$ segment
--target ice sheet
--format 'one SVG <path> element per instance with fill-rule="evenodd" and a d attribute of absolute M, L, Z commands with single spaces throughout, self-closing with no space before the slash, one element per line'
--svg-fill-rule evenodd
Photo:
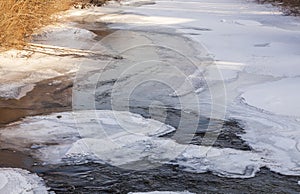
<path fill-rule="evenodd" d="M 36 175 L 32 174 L 25 170 L 20 169 L 4 168 L 0 168 L 0 193 L 11 194 L 21 193 L 24 194 L 46 194 L 48 193 L 47 189 L 44 184 L 42 179 Z"/>
<path fill-rule="evenodd" d="M 0 132 L 2 142 L 10 142 L 2 146 L 6 148 L 16 149 L 22 151 L 27 151 L 40 159 L 46 163 L 61 163 L 73 161 L 80 162 L 90 159 L 96 162 L 106 163 L 128 169 L 134 169 L 136 170 L 156 167 L 157 165 L 168 164 L 179 165 L 183 170 L 192 172 L 201 173 L 209 171 L 221 176 L 231 177 L 235 178 L 239 177 L 244 178 L 253 177 L 260 167 L 266 165 L 265 161 L 261 159 L 260 155 L 254 152 L 229 149 L 213 148 L 202 146 L 179 144 L 175 140 L 162 138 L 160 136 L 171 132 L 175 130 L 174 128 L 154 120 L 146 119 L 132 113 L 111 111 L 92 110 L 84 111 L 59 113 L 46 116 L 39 116 L 27 118 L 20 123 L 13 124 Z"/>
<path fill-rule="evenodd" d="M 245 90 L 245 93 L 243 93 L 242 98 L 244 98 L 244 102 L 250 105 L 276 114 L 290 116 L 295 117 L 300 117 L 300 103 L 296 103 L 300 98 L 300 77 L 294 78 L 288 78 L 273 82 L 263 83 L 265 84 L 256 85 Z"/>

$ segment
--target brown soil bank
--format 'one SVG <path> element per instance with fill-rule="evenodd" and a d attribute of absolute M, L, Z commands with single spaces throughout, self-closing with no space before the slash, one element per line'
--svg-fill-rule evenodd
<path fill-rule="evenodd" d="M 281 7 L 283 12 L 287 15 L 300 15 L 300 0 L 256 0 L 260 3 L 270 3 L 274 5 L 279 6 Z"/>

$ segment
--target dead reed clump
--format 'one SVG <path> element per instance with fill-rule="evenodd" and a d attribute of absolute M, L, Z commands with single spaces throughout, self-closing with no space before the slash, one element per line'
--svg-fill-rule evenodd
<path fill-rule="evenodd" d="M 270 3 L 276 6 L 279 6 L 285 15 L 290 15 L 299 16 L 300 14 L 300 0 L 257 0 L 257 2 L 262 3 Z"/>
<path fill-rule="evenodd" d="M 0 50 L 5 50 L 13 48 L 21 49 L 25 46 L 27 41 L 28 41 L 35 30 L 45 25 L 52 23 L 55 19 L 52 15 L 58 12 L 69 9 L 71 5 L 76 1 L 74 0 L 0 0 L 0 8 L 1 12 L 0 17 Z"/>

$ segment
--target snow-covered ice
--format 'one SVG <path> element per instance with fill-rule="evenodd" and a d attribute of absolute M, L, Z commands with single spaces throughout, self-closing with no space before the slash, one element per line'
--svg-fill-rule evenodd
<path fill-rule="evenodd" d="M 300 103 L 296 103 L 300 98 L 300 91 L 299 93 L 300 85 L 300 78 L 298 77 L 296 78 L 288 78 L 277 81 L 270 82 L 257 85 L 251 87 L 246 89 L 242 96 L 247 104 L 252 105 L 250 106 L 258 107 L 264 110 L 281 115 L 292 116 L 300 117 Z M 259 96 L 261 98 L 256 98 Z"/>
<path fill-rule="evenodd" d="M 67 26 L 46 26 L 43 32 L 35 37 L 35 41 L 22 51 L 12 50 L 0 53 L 0 97 L 10 99 L 20 99 L 33 89 L 36 83 L 40 81 L 76 72 L 80 63 L 78 58 L 74 57 L 90 47 L 89 45 L 94 43 L 93 40 L 95 34 L 87 30 L 74 27 L 71 25 Z"/>
<path fill-rule="evenodd" d="M 34 41 L 32 42 L 45 45 L 49 45 L 66 48 L 75 49 L 90 49 L 92 44 L 96 42 L 94 39 L 97 35 L 88 30 L 76 27 L 70 24 L 71 25 L 64 25 L 60 24 L 62 25 L 56 25 L 44 27 L 45 28 L 41 29 L 42 32 L 34 36 Z"/>
<path fill-rule="evenodd" d="M 4 168 L 0 168 L 0 193 L 11 194 L 21 193 L 24 194 L 47 194 L 48 190 L 45 186 L 43 181 L 41 178 L 34 174 L 32 174 L 25 170 L 20 169 Z"/>
<path fill-rule="evenodd" d="M 265 165 L 264 161 L 260 159 L 260 154 L 231 149 L 210 148 L 204 146 L 200 146 L 180 144 L 170 139 L 160 138 L 159 136 L 169 133 L 175 130 L 174 128 L 154 120 L 141 118 L 141 116 L 125 112 L 91 110 L 89 111 L 83 111 L 58 113 L 47 116 L 39 116 L 26 118 L 22 122 L 13 124 L 5 129 L 0 131 L 2 142 L 9 142 L 2 147 L 28 152 L 46 163 L 63 163 L 69 161 L 83 162 L 87 159 L 131 169 L 145 169 L 147 163 L 149 168 L 168 163 L 181 166 L 182 170 L 200 173 L 210 171 L 220 176 L 237 177 L 241 177 L 245 178 L 254 176 L 261 166 Z M 143 164 L 141 167 L 137 164 Z"/>

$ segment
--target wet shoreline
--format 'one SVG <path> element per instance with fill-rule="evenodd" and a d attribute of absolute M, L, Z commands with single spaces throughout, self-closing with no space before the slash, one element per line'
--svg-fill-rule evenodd
<path fill-rule="evenodd" d="M 73 75 L 67 75 L 41 81 L 36 84 L 32 91 L 28 92 L 26 96 L 18 100 L 14 99 L 0 99 L 0 127 L 5 127 L 5 125 L 18 121 L 24 117 L 40 115 L 48 114 L 56 112 L 71 111 L 72 99 Z"/>

